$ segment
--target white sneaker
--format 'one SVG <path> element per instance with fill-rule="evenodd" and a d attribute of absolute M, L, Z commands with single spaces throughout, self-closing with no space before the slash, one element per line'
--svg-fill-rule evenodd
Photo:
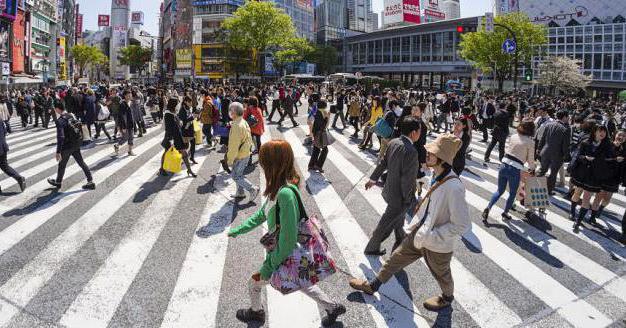
<path fill-rule="evenodd" d="M 252 191 L 250 191 L 250 197 L 249 201 L 251 202 L 255 200 L 258 196 L 260 191 L 260 188 L 258 187 L 254 187 Z"/>

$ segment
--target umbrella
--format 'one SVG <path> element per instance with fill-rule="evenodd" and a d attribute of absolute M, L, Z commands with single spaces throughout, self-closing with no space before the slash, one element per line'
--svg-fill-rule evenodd
<path fill-rule="evenodd" d="M 621 100 L 626 101 L 626 90 L 621 91 L 618 95 L 618 98 Z"/>

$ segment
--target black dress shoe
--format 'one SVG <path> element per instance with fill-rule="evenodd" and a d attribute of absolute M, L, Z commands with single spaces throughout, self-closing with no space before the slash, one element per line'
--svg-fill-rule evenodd
<path fill-rule="evenodd" d="M 381 249 L 383 250 L 369 251 L 364 251 L 364 254 L 368 256 L 382 256 L 386 254 L 386 249 Z"/>
<path fill-rule="evenodd" d="M 331 311 L 326 311 L 328 315 L 322 318 L 322 322 L 322 326 L 326 327 L 331 326 L 336 323 L 337 318 L 341 315 L 346 313 L 346 307 L 340 304 Z"/>
<path fill-rule="evenodd" d="M 51 178 L 47 179 L 47 181 L 48 183 L 56 188 L 61 188 L 62 184 L 58 182 L 54 179 Z"/>
<path fill-rule="evenodd" d="M 239 309 L 236 313 L 236 318 L 243 322 L 247 323 L 252 322 L 258 322 L 262 324 L 265 322 L 265 314 L 264 310 L 255 311 L 251 309 Z"/>

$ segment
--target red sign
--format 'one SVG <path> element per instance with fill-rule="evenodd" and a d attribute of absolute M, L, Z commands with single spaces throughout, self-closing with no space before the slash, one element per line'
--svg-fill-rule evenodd
<path fill-rule="evenodd" d="M 110 26 L 110 15 L 98 15 L 98 26 L 101 27 L 106 27 Z"/>
<path fill-rule="evenodd" d="M 20 73 L 24 72 L 25 64 L 25 56 L 26 22 L 24 11 L 18 9 L 17 15 L 12 27 L 13 33 L 12 61 L 12 69 L 13 73 Z"/>
<path fill-rule="evenodd" d="M 83 24 L 83 14 L 77 14 L 76 17 L 76 33 L 75 31 L 76 38 L 82 38 Z"/>
<path fill-rule="evenodd" d="M 421 22 L 420 17 L 420 5 L 419 0 L 403 0 L 403 17 L 404 22 L 408 22 L 418 24 Z"/>
<path fill-rule="evenodd" d="M 424 12 L 425 16 L 428 16 L 441 19 L 445 19 L 445 13 L 437 11 L 429 10 L 430 9 L 425 9 Z"/>

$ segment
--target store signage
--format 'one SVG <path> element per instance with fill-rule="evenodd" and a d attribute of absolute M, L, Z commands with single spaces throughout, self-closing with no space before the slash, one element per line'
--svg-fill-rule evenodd
<path fill-rule="evenodd" d="M 403 18 L 405 22 L 408 22 L 418 24 L 421 22 L 420 17 L 420 7 L 419 0 L 403 0 Z"/>
<path fill-rule="evenodd" d="M 405 22 L 416 23 L 420 23 L 420 5 L 419 0 L 388 0 L 385 2 L 384 17 L 384 23 L 387 25 L 400 23 Z"/>
<path fill-rule="evenodd" d="M 243 5 L 244 1 L 240 0 L 201 0 L 199 1 L 193 1 L 192 4 L 194 6 L 202 6 L 213 5 L 224 4 L 238 6 Z"/>
<path fill-rule="evenodd" d="M 562 20 L 568 20 L 588 16 L 588 9 L 583 6 L 578 6 L 574 8 L 574 12 L 549 15 L 541 16 L 537 16 L 533 18 L 533 22 L 544 22 Z"/>
<path fill-rule="evenodd" d="M 131 23 L 134 24 L 143 25 L 144 23 L 144 13 L 140 11 L 136 11 L 131 13 Z"/>
<path fill-rule="evenodd" d="M 83 14 L 77 14 L 76 17 L 76 33 L 75 31 L 76 38 L 82 38 L 83 24 Z"/>
<path fill-rule="evenodd" d="M 427 16 L 439 19 L 445 19 L 445 13 L 428 9 L 425 9 L 424 11 L 424 15 Z"/>
<path fill-rule="evenodd" d="M 180 70 L 183 69 L 188 69 L 190 70 L 192 66 L 192 50 L 190 49 L 177 49 L 176 52 L 176 68 Z"/>
<path fill-rule="evenodd" d="M 15 20 L 15 18 L 17 14 L 17 0 L 3 0 L 4 2 L 4 9 L 0 10 L 0 17 L 2 17 L 6 18 L 11 21 Z"/>
<path fill-rule="evenodd" d="M 98 26 L 101 27 L 106 27 L 110 26 L 110 15 L 98 15 Z"/>
<path fill-rule="evenodd" d="M 2 62 L 2 74 L 3 76 L 7 76 L 10 75 L 11 70 L 10 69 L 10 63 L 6 62 Z"/>

